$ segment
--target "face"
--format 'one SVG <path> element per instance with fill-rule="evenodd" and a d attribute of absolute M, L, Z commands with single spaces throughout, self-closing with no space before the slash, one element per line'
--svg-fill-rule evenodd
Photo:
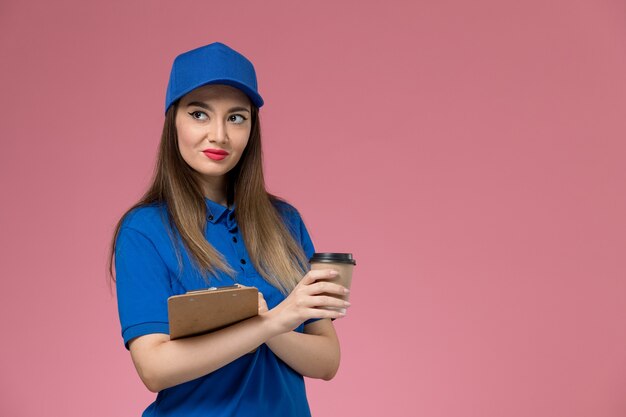
<path fill-rule="evenodd" d="M 245 94 L 236 88 L 224 85 L 205 85 L 194 90 L 180 99 L 176 115 L 176 124 L 179 150 L 182 157 L 188 165 L 192 168 L 207 182 L 223 181 L 224 175 L 237 165 L 248 142 L 251 130 L 251 102 Z"/>

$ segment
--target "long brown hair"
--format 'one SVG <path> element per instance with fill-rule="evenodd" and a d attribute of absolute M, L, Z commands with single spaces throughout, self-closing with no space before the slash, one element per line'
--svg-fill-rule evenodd
<path fill-rule="evenodd" d="M 239 162 L 228 174 L 227 196 L 228 204 L 235 203 L 235 216 L 251 260 L 264 279 L 286 295 L 292 290 L 307 270 L 307 259 L 301 247 L 295 240 L 283 221 L 275 205 L 279 198 L 268 193 L 265 187 L 262 162 L 261 134 L 258 108 L 251 104 L 251 131 L 249 140 Z M 140 200 L 125 213 L 117 224 L 110 247 L 109 262 L 109 273 L 113 282 L 115 281 L 114 264 L 115 243 L 124 219 L 129 212 L 136 208 L 157 202 L 165 204 L 170 221 L 170 231 L 177 231 L 196 265 L 202 271 L 204 276 L 222 271 L 234 277 L 235 272 L 220 253 L 205 239 L 204 232 L 206 217 L 206 205 L 201 187 L 197 180 L 193 170 L 180 155 L 175 120 L 178 102 L 175 102 L 166 113 L 154 176 L 150 187 Z M 169 233 L 181 264 L 180 251 L 172 233 Z"/>

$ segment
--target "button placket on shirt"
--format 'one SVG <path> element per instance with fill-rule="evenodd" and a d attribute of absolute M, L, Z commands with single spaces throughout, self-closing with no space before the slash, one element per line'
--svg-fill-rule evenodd
<path fill-rule="evenodd" d="M 226 227 L 228 231 L 231 236 L 231 241 L 239 258 L 240 267 L 248 276 L 250 265 L 246 251 L 245 246 L 239 234 L 239 229 L 237 224 L 234 218 L 234 212 L 230 211 L 226 217 Z"/>

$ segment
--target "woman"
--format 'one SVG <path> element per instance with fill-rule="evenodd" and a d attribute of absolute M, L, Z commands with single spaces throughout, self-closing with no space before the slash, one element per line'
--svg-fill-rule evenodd
<path fill-rule="evenodd" d="M 254 66 L 243 56 L 222 43 L 214 43 L 179 55 L 174 62 L 167 90 L 165 120 L 154 179 L 147 193 L 118 223 L 112 245 L 111 270 L 114 263 L 122 335 L 140 377 L 149 390 L 158 393 L 157 399 L 143 412 L 145 416 L 310 416 L 303 376 L 328 380 L 335 376 L 339 363 L 339 344 L 331 320 L 344 316 L 349 303 L 322 294 L 346 294 L 348 289 L 324 280 L 337 275 L 333 270 L 308 271 L 307 260 L 315 250 L 300 216 L 294 208 L 265 190 L 261 157 L 261 139 L 258 110 L 264 103 L 258 92 Z M 170 341 L 167 311 L 167 297 L 215 285 L 230 285 L 234 283 L 257 287 L 259 291 L 259 315 L 213 333 Z"/>

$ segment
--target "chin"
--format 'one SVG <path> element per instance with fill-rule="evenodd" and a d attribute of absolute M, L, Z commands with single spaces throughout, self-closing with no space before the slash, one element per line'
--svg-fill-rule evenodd
<path fill-rule="evenodd" d="M 196 172 L 204 176 L 209 177 L 221 177 L 227 174 L 232 168 L 233 167 L 220 167 L 220 169 L 215 169 L 216 167 L 207 168 L 206 166 L 204 167 L 192 167 Z"/>

